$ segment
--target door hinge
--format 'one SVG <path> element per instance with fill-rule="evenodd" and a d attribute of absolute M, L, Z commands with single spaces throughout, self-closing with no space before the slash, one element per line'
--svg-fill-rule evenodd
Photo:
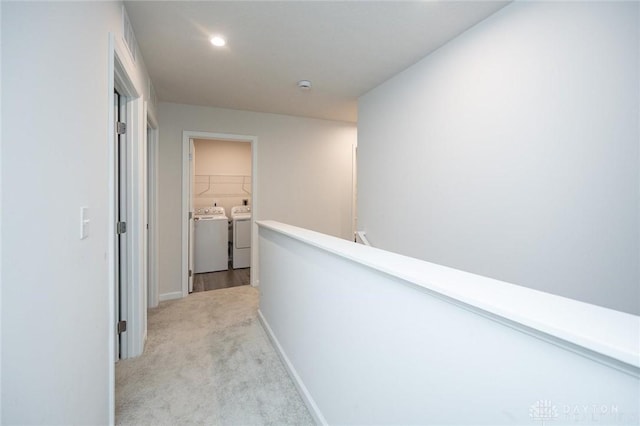
<path fill-rule="evenodd" d="M 190 221 L 193 217 L 193 212 L 190 211 L 188 217 Z"/>
<path fill-rule="evenodd" d="M 127 128 L 126 123 L 122 122 L 117 122 L 116 128 L 116 132 L 118 135 L 125 134 L 126 134 L 126 130 Z"/>
<path fill-rule="evenodd" d="M 127 324 L 126 320 L 119 320 L 117 324 L 117 333 L 120 334 L 126 331 L 127 329 Z"/>
<path fill-rule="evenodd" d="M 192 277 L 193 273 L 193 271 L 191 270 L 189 270 L 189 275 L 187 276 Z"/>
<path fill-rule="evenodd" d="M 126 233 L 127 229 L 127 227 L 126 222 L 122 221 L 123 222 L 117 222 L 116 227 L 116 232 L 118 235 Z"/>

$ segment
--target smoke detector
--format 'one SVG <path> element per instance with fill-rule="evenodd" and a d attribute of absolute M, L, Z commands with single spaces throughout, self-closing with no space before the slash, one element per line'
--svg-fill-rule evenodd
<path fill-rule="evenodd" d="M 302 90 L 308 90 L 310 89 L 312 85 L 311 81 L 307 80 L 299 80 L 297 84 L 298 88 L 299 88 Z"/>

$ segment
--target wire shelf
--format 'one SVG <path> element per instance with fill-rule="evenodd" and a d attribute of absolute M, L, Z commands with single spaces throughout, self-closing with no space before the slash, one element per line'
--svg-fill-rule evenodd
<path fill-rule="evenodd" d="M 245 197 L 251 195 L 251 176 L 241 175 L 195 175 L 194 186 L 194 193 L 195 197 L 200 198 Z"/>

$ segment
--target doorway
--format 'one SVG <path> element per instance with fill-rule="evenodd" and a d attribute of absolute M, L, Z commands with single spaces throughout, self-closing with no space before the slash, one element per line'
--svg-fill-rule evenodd
<path fill-rule="evenodd" d="M 110 322 L 111 334 L 109 351 L 114 365 L 118 360 L 137 356 L 142 353 L 146 336 L 147 273 L 146 264 L 147 251 L 146 238 L 147 185 L 146 181 L 147 157 L 145 104 L 139 84 L 131 77 L 136 74 L 128 57 L 129 53 L 120 38 L 110 33 L 109 44 L 111 53 L 108 73 L 112 78 L 109 85 L 109 235 L 109 249 L 108 256 L 109 266 Z M 114 376 L 112 368 L 109 375 Z"/>
<path fill-rule="evenodd" d="M 108 73 L 110 77 L 108 94 L 109 194 L 108 230 L 109 298 L 109 351 L 110 423 L 113 423 L 115 410 L 115 363 L 120 359 L 135 357 L 142 354 L 147 330 L 147 270 L 146 266 L 147 252 L 146 238 L 147 182 L 145 104 L 139 82 L 133 78 L 136 74 L 129 51 L 120 37 L 110 32 Z"/>
<path fill-rule="evenodd" d="M 115 195 L 114 199 L 115 205 L 115 262 L 115 312 L 116 324 L 115 355 L 116 359 L 126 358 L 128 353 L 126 329 L 128 305 L 127 300 L 128 291 L 127 256 L 127 235 L 126 231 L 127 215 L 127 116 L 126 111 L 127 101 L 126 97 L 121 95 L 117 89 L 114 89 L 114 125 L 115 169 L 114 173 L 115 183 Z"/>
<path fill-rule="evenodd" d="M 250 284 L 251 216 L 251 198 L 252 194 L 251 175 L 252 158 L 251 153 L 251 143 L 247 141 L 212 139 L 193 139 L 193 170 L 192 203 L 194 208 L 194 275 L 192 293 Z M 218 216 L 210 217 L 211 213 Z"/>
<path fill-rule="evenodd" d="M 256 286 L 256 248 L 254 243 L 244 249 L 251 255 L 246 266 L 230 264 L 230 268 L 225 271 L 212 272 L 208 275 L 195 276 L 194 253 L 196 218 L 210 212 L 215 207 L 223 207 L 227 219 L 232 219 L 235 206 L 246 206 L 250 210 L 251 218 L 247 222 L 250 241 L 257 241 L 257 230 L 255 224 L 258 210 L 256 185 L 257 167 L 257 137 L 251 136 L 191 131 L 183 131 L 183 223 L 182 254 L 183 298 L 193 290 L 214 289 L 230 284 L 249 283 Z M 247 147 L 250 158 L 250 173 L 224 168 L 212 169 L 202 165 L 203 156 L 198 160 L 197 150 L 194 146 L 196 141 L 203 147 L 219 142 L 240 151 L 243 145 Z M 233 220 L 232 220 L 229 240 L 233 241 Z M 232 259 L 234 254 L 232 245 L 228 253 Z M 250 272 L 241 270 L 250 268 Z"/>
<path fill-rule="evenodd" d="M 147 183 L 146 187 L 147 197 L 147 236 L 146 240 L 147 254 L 147 264 L 146 268 L 147 274 L 147 307 L 152 308 L 157 307 L 159 303 L 158 278 L 157 270 L 158 248 L 158 241 L 157 200 L 158 196 L 157 192 L 158 154 L 158 125 L 154 116 L 147 111 L 147 137 L 146 141 L 147 147 L 146 173 Z"/>

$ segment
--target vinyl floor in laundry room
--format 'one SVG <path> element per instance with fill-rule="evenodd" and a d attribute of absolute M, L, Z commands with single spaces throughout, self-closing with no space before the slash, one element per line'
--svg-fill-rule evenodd
<path fill-rule="evenodd" d="M 193 292 L 199 292 L 220 289 L 246 285 L 250 285 L 250 268 L 236 269 L 232 269 L 231 266 L 228 270 L 208 273 L 200 273 L 194 275 L 193 288 Z"/>

